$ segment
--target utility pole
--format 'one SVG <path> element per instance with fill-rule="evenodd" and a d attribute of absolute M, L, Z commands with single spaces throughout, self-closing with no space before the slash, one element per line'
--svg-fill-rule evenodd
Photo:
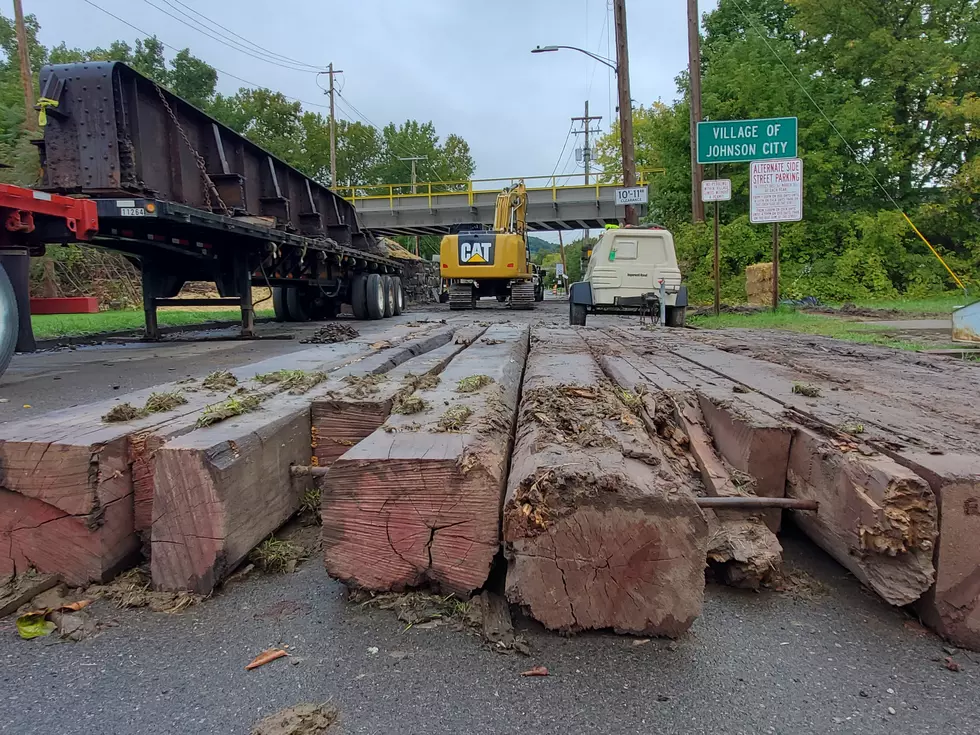
<path fill-rule="evenodd" d="M 428 160 L 426 156 L 417 157 L 398 157 L 400 161 L 411 161 L 411 194 L 417 194 L 417 180 L 416 165 L 417 161 Z M 415 238 L 415 255 L 420 255 L 420 236 L 416 235 Z"/>
<path fill-rule="evenodd" d="M 614 0 L 614 10 L 617 57 L 617 73 L 622 156 L 623 180 L 624 187 L 632 187 L 636 185 L 635 155 L 634 148 L 632 104 L 631 100 L 625 0 Z M 635 207 L 628 205 L 625 209 L 625 224 L 630 225 L 638 225 L 638 217 Z"/>
<path fill-rule="evenodd" d="M 330 146 L 330 174 L 331 188 L 336 189 L 338 185 L 336 173 L 336 130 L 335 107 L 335 75 L 343 72 L 343 70 L 334 70 L 334 64 L 331 62 L 326 73 L 329 77 L 329 89 L 327 93 L 329 96 L 329 124 Z"/>
<path fill-rule="evenodd" d="M 697 162 L 697 123 L 702 120 L 701 101 L 701 75 L 698 0 L 687 0 L 688 22 L 689 67 L 690 89 L 690 133 L 692 194 L 692 220 L 696 223 L 705 221 L 704 205 L 701 199 L 701 182 L 703 178 L 702 168 Z"/>
<path fill-rule="evenodd" d="M 429 160 L 426 156 L 418 156 L 416 157 L 399 157 L 398 160 L 411 162 L 411 194 L 417 194 L 416 185 L 417 181 L 416 166 L 417 161 Z"/>
<path fill-rule="evenodd" d="M 579 122 L 583 122 L 583 130 L 574 131 L 575 135 L 584 134 L 584 140 L 583 157 L 585 173 L 585 183 L 590 184 L 591 162 L 590 133 L 601 133 L 601 129 L 590 129 L 591 122 L 602 120 L 601 116 L 590 116 L 589 111 L 589 101 L 585 100 L 585 114 L 581 117 L 571 117 L 572 123 Z"/>
<path fill-rule="evenodd" d="M 590 184 L 591 163 L 592 155 L 590 144 L 590 133 L 601 133 L 601 129 L 590 130 L 591 121 L 600 121 L 602 116 L 590 116 L 589 111 L 589 101 L 585 99 L 585 108 L 583 117 L 571 117 L 572 123 L 579 122 L 583 122 L 583 130 L 574 131 L 576 135 L 580 134 L 584 134 L 584 142 L 583 155 L 585 182 L 586 185 Z M 590 232 L 587 228 L 584 232 L 584 241 L 588 240 Z"/>
<path fill-rule="evenodd" d="M 21 79 L 24 88 L 25 108 L 25 129 L 32 131 L 37 131 L 37 115 L 35 111 L 35 99 L 30 62 L 28 42 L 21 0 L 14 0 L 14 7 L 16 34 L 18 47 Z"/>

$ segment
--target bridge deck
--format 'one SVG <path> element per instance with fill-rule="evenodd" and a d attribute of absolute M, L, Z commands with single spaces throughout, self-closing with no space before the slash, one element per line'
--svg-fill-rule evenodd
<path fill-rule="evenodd" d="M 546 186 L 528 186 L 527 228 L 534 231 L 556 230 L 600 229 L 609 224 L 617 224 L 624 215 L 624 206 L 616 206 L 616 191 L 623 183 L 615 182 L 558 186 L 556 177 L 528 177 L 524 179 L 503 179 L 450 182 L 421 182 L 415 185 L 401 184 L 343 188 L 336 190 L 356 207 L 361 226 L 375 233 L 389 236 L 446 234 L 453 225 L 475 223 L 490 225 L 493 220 L 496 198 L 502 189 L 520 181 L 545 180 Z M 640 174 L 640 185 L 647 184 L 646 171 Z M 640 207 L 641 215 L 645 210 L 645 205 Z"/>

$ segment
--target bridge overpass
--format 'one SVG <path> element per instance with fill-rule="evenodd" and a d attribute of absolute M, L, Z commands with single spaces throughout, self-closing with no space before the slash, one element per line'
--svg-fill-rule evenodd
<path fill-rule="evenodd" d="M 341 187 L 334 190 L 354 205 L 363 228 L 380 235 L 394 236 L 413 235 L 440 235 L 448 233 L 453 225 L 475 223 L 492 225 L 496 198 L 502 189 L 524 180 L 528 190 L 527 225 L 530 231 L 601 229 L 607 224 L 617 224 L 624 215 L 624 207 L 615 204 L 615 191 L 622 186 L 621 179 L 590 184 L 559 185 L 558 180 L 571 178 L 567 175 L 459 181 Z M 650 175 L 662 173 L 663 169 L 638 171 L 638 185 L 646 185 Z M 639 207 L 641 217 L 647 207 L 643 205 Z"/>

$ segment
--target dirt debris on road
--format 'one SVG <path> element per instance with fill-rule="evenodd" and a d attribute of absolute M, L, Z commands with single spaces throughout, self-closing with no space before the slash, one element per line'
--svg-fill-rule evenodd
<path fill-rule="evenodd" d="M 347 324 L 334 322 L 318 328 L 311 336 L 300 340 L 300 344 L 331 344 L 348 341 L 359 336 L 358 330 Z"/>

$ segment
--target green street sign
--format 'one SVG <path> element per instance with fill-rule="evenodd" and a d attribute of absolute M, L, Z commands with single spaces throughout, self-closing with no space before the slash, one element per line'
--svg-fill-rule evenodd
<path fill-rule="evenodd" d="M 755 160 L 797 158 L 797 117 L 752 120 L 699 122 L 697 126 L 697 162 L 701 164 L 747 162 Z"/>

